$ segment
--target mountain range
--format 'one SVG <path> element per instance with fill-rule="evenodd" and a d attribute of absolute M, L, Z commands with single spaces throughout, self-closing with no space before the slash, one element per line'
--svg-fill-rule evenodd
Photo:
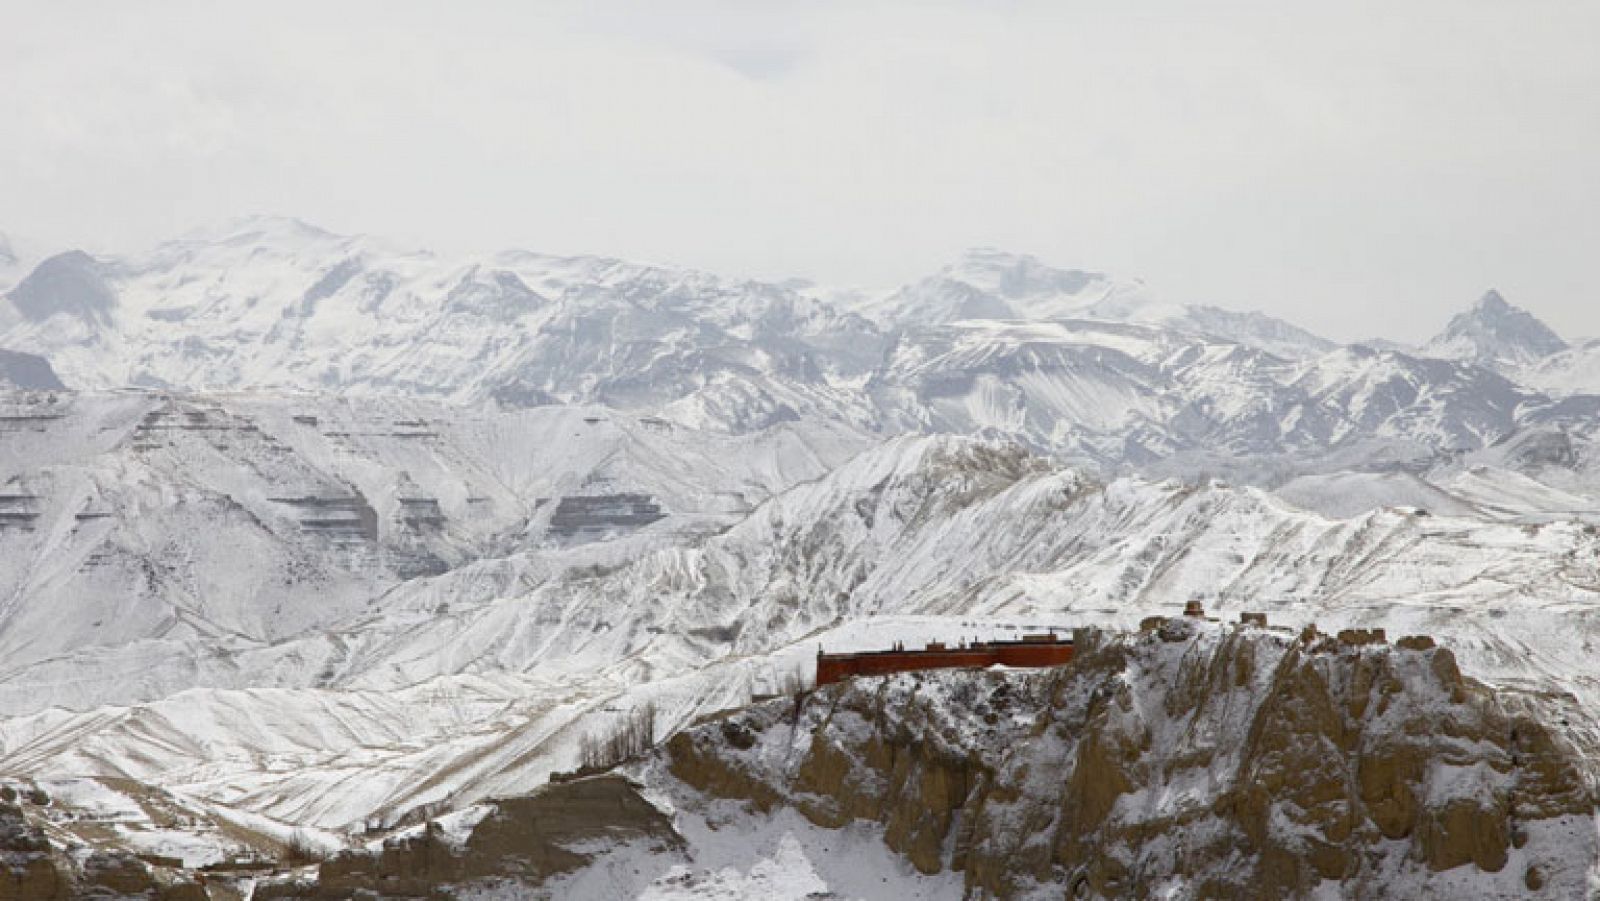
<path fill-rule="evenodd" d="M 585 257 L 510 252 L 457 260 L 285 219 L 252 218 L 193 233 L 141 255 L 108 257 L 72 250 L 35 260 L 2 251 L 0 363 L 0 774 L 57 797 L 39 822 L 58 842 L 96 841 L 197 866 L 307 843 L 338 849 L 530 791 L 576 763 L 585 738 L 646 704 L 662 737 L 779 690 L 817 651 L 1087 627 L 1130 629 L 1197 599 L 1216 614 L 1264 611 L 1274 623 L 1426 633 L 1450 647 L 1466 673 L 1536 711 L 1562 741 L 1600 761 L 1600 676 L 1592 662 L 1600 621 L 1600 346 L 1569 343 L 1492 290 L 1423 347 L 1339 345 L 1269 316 L 1159 300 L 1141 283 L 992 250 L 973 251 L 928 277 L 878 294 Z"/>
<path fill-rule="evenodd" d="M 1365 444 L 1409 445 L 1433 455 L 1479 450 L 1523 428 L 1562 418 L 1570 398 L 1600 391 L 1584 377 L 1600 365 L 1492 291 L 1419 351 L 1338 346 L 1278 319 L 1155 300 L 1141 284 L 990 250 L 974 251 L 929 277 L 878 297 L 589 257 L 563 258 L 514 251 L 476 259 L 447 259 L 368 238 L 336 236 L 296 220 L 255 218 L 192 234 L 140 256 L 101 259 L 73 250 L 44 259 L 0 302 L 0 349 L 44 358 L 62 383 L 81 390 L 336 392 L 343 396 L 409 396 L 509 408 L 588 403 L 653 415 L 687 426 L 740 434 L 794 418 L 826 419 L 882 436 L 912 431 L 1008 433 L 1041 452 L 1105 468 L 1203 456 L 1321 455 Z M 22 387 L 48 387 L 52 377 L 41 372 L 10 379 Z"/>

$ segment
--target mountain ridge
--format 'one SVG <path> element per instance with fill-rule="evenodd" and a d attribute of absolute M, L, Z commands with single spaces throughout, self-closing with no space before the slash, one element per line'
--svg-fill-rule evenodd
<path fill-rule="evenodd" d="M 325 231 L 298 220 L 254 217 L 192 233 L 138 257 L 101 261 L 76 250 L 47 259 L 0 302 L 0 346 L 45 357 L 67 385 L 97 389 L 327 391 L 374 397 L 416 395 L 462 404 L 599 404 L 692 427 L 742 433 L 797 419 L 828 419 L 883 435 L 927 429 L 962 432 L 990 429 L 1022 438 L 1037 449 L 1113 469 L 1222 449 L 1234 454 L 1285 453 L 1361 440 L 1407 441 L 1432 453 L 1454 453 L 1499 441 L 1518 428 L 1520 413 L 1558 400 L 1527 387 L 1504 360 L 1457 360 L 1453 369 L 1393 349 L 1378 358 L 1393 372 L 1382 383 L 1359 355 L 1269 316 L 1158 302 L 1140 285 L 994 250 L 972 251 L 934 276 L 878 298 L 834 304 L 813 289 L 597 257 L 558 257 L 518 251 L 458 260 Z M 1485 299 L 1476 311 L 1511 309 L 1498 299 Z M 1329 385 L 1333 372 L 1365 384 Z"/>

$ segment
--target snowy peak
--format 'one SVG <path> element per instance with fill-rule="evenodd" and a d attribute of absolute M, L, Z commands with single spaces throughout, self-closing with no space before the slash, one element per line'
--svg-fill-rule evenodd
<path fill-rule="evenodd" d="M 1497 290 L 1490 288 L 1473 307 L 1474 312 L 1497 315 L 1507 313 L 1514 309 Z"/>
<path fill-rule="evenodd" d="M 1076 269 L 1064 270 L 1048 266 L 1032 255 L 1010 253 L 990 248 L 975 248 L 967 251 L 954 263 L 942 269 L 937 277 L 958 281 L 985 292 L 1014 300 L 1045 297 L 1081 297 L 1091 286 L 1105 284 L 1108 280 L 1104 274 Z"/>
<path fill-rule="evenodd" d="M 1049 320 L 1081 319 L 1156 326 L 1253 346 L 1287 358 L 1301 359 L 1327 352 L 1334 344 L 1291 324 L 1257 312 L 1239 312 L 1208 306 L 1168 302 L 1156 297 L 1138 279 L 1124 280 L 1091 270 L 1054 268 L 1033 256 L 983 248 L 970 250 L 934 274 L 862 307 L 867 314 L 887 328 L 914 328 L 970 320 L 1017 320 L 1033 322 Z"/>
<path fill-rule="evenodd" d="M 1034 320 L 1079 316 L 1090 306 L 1108 297 L 1117 286 L 1103 273 L 1050 267 L 1033 256 L 1014 254 L 988 248 L 971 249 L 932 275 L 869 304 L 869 315 L 890 327 L 940 324 L 969 319 L 1015 319 Z"/>
<path fill-rule="evenodd" d="M 1521 367 L 1567 349 L 1567 343 L 1533 315 L 1508 303 L 1499 292 L 1491 289 L 1471 309 L 1452 318 L 1443 332 L 1426 346 L 1425 351 L 1428 355 L 1461 360 L 1494 367 L 1502 366 Z"/>

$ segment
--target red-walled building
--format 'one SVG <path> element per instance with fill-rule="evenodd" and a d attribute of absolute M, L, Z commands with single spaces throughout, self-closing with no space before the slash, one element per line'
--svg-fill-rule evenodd
<path fill-rule="evenodd" d="M 875 675 L 911 671 L 948 668 L 986 667 L 998 664 L 1013 667 L 1045 667 L 1065 664 L 1072 659 L 1074 648 L 1072 641 L 1051 634 L 1029 635 L 1017 641 L 977 642 L 952 648 L 940 643 L 930 643 L 922 650 L 907 650 L 898 646 L 890 650 L 839 654 L 817 653 L 816 685 L 820 687 L 857 675 Z"/>

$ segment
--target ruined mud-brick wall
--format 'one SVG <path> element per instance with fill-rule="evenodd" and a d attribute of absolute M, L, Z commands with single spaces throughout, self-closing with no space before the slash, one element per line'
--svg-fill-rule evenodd
<path fill-rule="evenodd" d="M 853 676 L 878 675 L 925 670 L 960 668 L 983 668 L 996 665 L 1021 668 L 1036 668 L 1063 665 L 1072 659 L 1074 648 L 1070 642 L 1011 642 L 976 645 L 962 648 L 946 648 L 934 646 L 924 650 L 871 652 L 854 654 L 818 655 L 816 685 L 829 685 Z"/>

